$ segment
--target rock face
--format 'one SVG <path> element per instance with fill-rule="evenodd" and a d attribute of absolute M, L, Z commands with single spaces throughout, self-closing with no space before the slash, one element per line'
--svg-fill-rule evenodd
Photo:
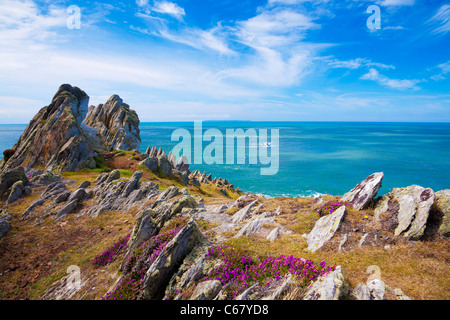
<path fill-rule="evenodd" d="M 93 128 L 97 129 L 97 134 L 102 144 L 108 151 L 115 150 L 132 150 L 139 149 L 141 141 L 139 127 L 139 119 L 137 113 L 126 104 L 123 101 L 118 95 L 112 95 L 105 104 L 101 104 L 97 106 L 90 106 L 84 123 Z"/>
<path fill-rule="evenodd" d="M 169 282 L 172 275 L 178 268 L 184 259 L 195 247 L 200 245 L 204 241 L 204 237 L 197 225 L 195 221 L 191 220 L 176 236 L 172 241 L 170 241 L 158 257 L 153 263 L 148 270 L 144 282 L 144 290 L 143 295 L 144 299 L 161 299 L 165 293 L 160 290 Z"/>
<path fill-rule="evenodd" d="M 445 189 L 447 190 L 443 190 L 436 192 L 435 197 L 436 195 L 436 208 L 442 217 L 442 219 L 438 230 L 440 234 L 446 237 L 450 237 L 450 189 Z"/>
<path fill-rule="evenodd" d="M 65 84 L 59 88 L 50 105 L 43 108 L 35 115 L 13 148 L 15 152 L 3 166 L 3 172 L 6 169 L 15 168 L 19 166 L 30 167 L 38 165 L 51 169 L 57 169 L 63 171 L 73 171 L 85 168 L 95 168 L 95 163 L 93 156 L 95 155 L 93 146 L 95 145 L 81 126 L 88 109 L 88 105 L 89 97 L 85 92 L 76 87 Z"/>
<path fill-rule="evenodd" d="M 376 195 L 381 186 L 382 180 L 384 175 L 382 172 L 378 172 L 371 175 L 361 182 L 354 188 L 343 196 L 342 201 L 349 201 L 353 204 L 353 208 L 357 210 L 361 210 L 366 208 Z"/>
<path fill-rule="evenodd" d="M 395 188 L 380 199 L 375 208 L 375 218 L 380 220 L 380 216 L 384 213 L 387 213 L 396 217 L 398 223 L 394 231 L 395 236 L 402 234 L 407 238 L 413 240 L 418 240 L 423 236 L 428 218 L 430 210 L 434 202 L 435 196 L 433 190 L 414 185 L 406 188 Z"/>
<path fill-rule="evenodd" d="M 339 227 L 344 216 L 346 212 L 346 206 L 341 206 L 332 213 L 321 218 L 317 221 L 313 229 L 306 237 L 307 242 L 309 251 L 314 252 L 322 247 L 326 242 L 332 238 Z"/>
<path fill-rule="evenodd" d="M 64 171 L 77 171 L 84 168 L 95 168 L 96 164 L 94 158 L 99 151 L 116 149 L 131 150 L 138 148 L 140 141 L 138 125 L 139 120 L 135 112 L 128 107 L 116 94 L 104 105 L 88 108 L 89 96 L 79 88 L 65 84 L 60 86 L 50 105 L 43 108 L 35 115 L 13 148 L 14 152 L 9 153 L 2 161 L 1 167 L 3 172 L 19 166 L 27 168 L 38 166 L 51 170 Z"/>

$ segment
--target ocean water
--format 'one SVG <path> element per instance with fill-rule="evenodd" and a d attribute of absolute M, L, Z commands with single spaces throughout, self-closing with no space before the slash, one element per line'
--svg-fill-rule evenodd
<path fill-rule="evenodd" d="M 261 129 L 268 129 L 270 138 L 270 129 L 279 129 L 279 169 L 276 175 L 261 175 L 260 168 L 270 166 L 259 164 L 248 164 L 249 149 L 246 149 L 246 164 L 226 164 L 224 147 L 224 164 L 190 164 L 190 170 L 198 169 L 226 179 L 243 190 L 273 196 L 310 196 L 324 194 L 342 195 L 366 177 L 375 172 L 384 172 L 383 185 L 379 193 L 381 195 L 396 187 L 404 187 L 415 184 L 431 188 L 435 191 L 450 188 L 450 123 L 378 123 L 344 122 L 271 122 L 231 121 L 207 121 L 202 123 L 203 132 L 211 128 L 218 129 L 225 137 L 227 129 L 255 129 L 257 133 Z M 159 146 L 168 154 L 180 141 L 171 141 L 171 134 L 177 129 L 185 129 L 191 133 L 192 159 L 194 147 L 194 123 L 184 122 L 164 123 L 141 123 L 141 151 L 145 152 L 147 146 Z M 0 125 L 0 151 L 12 147 L 20 136 L 26 125 Z M 258 143 L 249 148 L 268 148 Z M 204 140 L 203 148 L 211 143 Z"/>

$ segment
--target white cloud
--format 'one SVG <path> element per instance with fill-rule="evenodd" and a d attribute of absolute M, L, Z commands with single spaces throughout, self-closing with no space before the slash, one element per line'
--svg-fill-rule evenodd
<path fill-rule="evenodd" d="M 377 1 L 377 4 L 384 6 L 411 6 L 415 4 L 415 0 L 380 0 L 382 1 Z"/>
<path fill-rule="evenodd" d="M 330 59 L 326 59 L 324 60 L 328 65 L 331 68 L 357 69 L 362 67 L 366 67 L 375 66 L 379 68 L 386 69 L 395 69 L 395 67 L 391 65 L 387 65 L 382 63 L 373 62 L 369 59 L 361 58 L 357 58 L 355 59 L 348 60 Z"/>
<path fill-rule="evenodd" d="M 371 68 L 367 74 L 363 75 L 360 79 L 365 80 L 369 80 L 377 82 L 380 84 L 394 89 L 398 89 L 402 90 L 407 89 L 412 89 L 416 90 L 420 88 L 415 85 L 421 81 L 417 80 L 405 80 L 391 79 L 385 76 L 380 74 L 376 69 L 372 68 Z"/>
<path fill-rule="evenodd" d="M 185 14 L 185 10 L 177 4 L 175 3 L 163 0 L 164 1 L 155 1 L 155 2 L 152 8 L 155 12 L 171 15 L 180 20 Z"/>
<path fill-rule="evenodd" d="M 450 31 L 450 6 L 449 4 L 445 4 L 440 7 L 436 13 L 428 22 L 434 24 L 435 24 L 435 28 L 432 33 L 441 33 L 445 34 Z"/>

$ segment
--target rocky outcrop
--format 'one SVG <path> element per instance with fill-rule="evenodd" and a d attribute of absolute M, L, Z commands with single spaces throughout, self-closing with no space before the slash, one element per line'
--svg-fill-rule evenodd
<path fill-rule="evenodd" d="M 412 240 L 418 240 L 423 236 L 431 208 L 434 202 L 435 196 L 433 190 L 414 185 L 404 188 L 395 188 L 380 199 L 375 208 L 375 218 L 380 220 L 382 215 L 386 215 L 394 217 L 396 222 L 394 233 L 396 237 L 401 234 L 405 237 Z"/>
<path fill-rule="evenodd" d="M 26 167 L 41 166 L 50 169 L 56 169 L 62 171 L 73 171 L 85 168 L 95 168 L 95 162 L 94 160 L 96 143 L 82 127 L 82 122 L 87 112 L 89 98 L 87 94 L 79 88 L 64 84 L 58 90 L 54 96 L 50 105 L 43 108 L 35 115 L 13 148 L 15 152 L 3 165 L 3 171 L 20 166 Z"/>
<path fill-rule="evenodd" d="M 112 96 L 105 105 L 88 108 L 89 96 L 79 88 L 64 83 L 58 90 L 54 96 L 50 105 L 43 108 L 35 115 L 13 148 L 14 152 L 10 152 L 2 161 L 1 165 L 2 171 L 8 170 L 21 166 L 28 168 L 39 166 L 49 170 L 66 171 L 77 171 L 84 168 L 96 168 L 96 163 L 94 158 L 100 152 L 114 149 L 131 150 L 139 148 L 140 141 L 138 125 L 139 120 L 135 112 L 128 107 L 117 95 Z"/>
<path fill-rule="evenodd" d="M 381 186 L 384 174 L 382 172 L 378 172 L 371 175 L 362 181 L 350 191 L 342 197 L 342 201 L 348 201 L 352 203 L 354 209 L 359 210 L 366 209 L 370 202 L 373 200 Z"/>
<path fill-rule="evenodd" d="M 317 221 L 314 227 L 310 233 L 306 235 L 307 242 L 309 251 L 314 252 L 321 248 L 326 242 L 332 238 L 340 226 L 346 212 L 346 206 L 341 206 L 332 213 L 321 218 Z"/>
<path fill-rule="evenodd" d="M 97 134 L 102 144 L 107 151 L 118 150 L 127 150 L 127 151 L 139 149 L 141 141 L 139 127 L 139 119 L 137 113 L 133 110 L 117 95 L 112 95 L 105 104 L 101 104 L 97 106 L 93 106 L 89 107 L 84 123 L 89 126 L 97 130 Z"/>

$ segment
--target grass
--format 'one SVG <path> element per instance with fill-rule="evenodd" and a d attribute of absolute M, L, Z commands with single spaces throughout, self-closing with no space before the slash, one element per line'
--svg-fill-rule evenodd
<path fill-rule="evenodd" d="M 450 277 L 447 264 L 450 259 L 447 239 L 430 242 L 419 242 L 412 244 L 397 244 L 387 250 L 379 247 L 367 247 L 357 248 L 351 252 L 342 252 L 319 250 L 313 253 L 306 250 L 306 240 L 299 234 L 284 235 L 274 242 L 248 237 L 230 238 L 226 243 L 241 252 L 255 256 L 276 256 L 281 254 L 319 261 L 325 260 L 328 265 L 341 265 L 346 279 L 353 288 L 360 283 L 366 283 L 369 276 L 366 269 L 373 264 L 381 268 L 381 279 L 392 289 L 399 288 L 413 299 L 428 300 L 448 300 L 450 297 L 447 289 L 450 288 Z"/>

